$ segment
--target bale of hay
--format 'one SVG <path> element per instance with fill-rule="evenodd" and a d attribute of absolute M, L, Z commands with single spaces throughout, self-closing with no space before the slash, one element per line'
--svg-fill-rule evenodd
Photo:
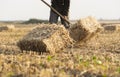
<path fill-rule="evenodd" d="M 77 42 L 81 42 L 86 41 L 93 37 L 94 36 L 99 32 L 103 29 L 102 28 L 99 22 L 94 18 L 89 16 L 89 17 L 78 20 L 78 22 L 71 27 L 70 30 L 70 36 Z"/>
<path fill-rule="evenodd" d="M 33 51 L 44 52 L 48 52 L 53 53 L 59 51 L 64 48 L 68 46 L 73 45 L 71 44 L 73 40 L 69 37 L 69 32 L 62 26 L 53 24 L 51 25 L 46 25 L 44 24 L 34 29 L 29 33 L 25 36 L 17 43 L 18 47 L 20 47 L 21 50 Z"/>
<path fill-rule="evenodd" d="M 104 28 L 104 30 L 111 31 L 115 31 L 116 30 L 116 26 L 114 25 L 105 25 Z"/>
<path fill-rule="evenodd" d="M 111 24 L 109 25 L 105 25 L 103 26 L 105 31 L 119 31 L 120 29 L 120 24 Z"/>
<path fill-rule="evenodd" d="M 4 30 L 7 30 L 7 27 L 5 26 L 1 26 L 0 28 L 0 32 Z"/>
<path fill-rule="evenodd" d="M 118 31 L 120 31 L 120 24 L 115 24 L 117 28 L 115 29 Z"/>
<path fill-rule="evenodd" d="M 13 25 L 8 25 L 4 26 L 0 26 L 0 31 L 9 30 L 14 30 L 15 28 L 15 26 Z"/>
<path fill-rule="evenodd" d="M 20 50 L 17 46 L 11 45 L 0 45 L 0 55 L 1 53 L 8 54 L 15 54 L 20 52 Z"/>

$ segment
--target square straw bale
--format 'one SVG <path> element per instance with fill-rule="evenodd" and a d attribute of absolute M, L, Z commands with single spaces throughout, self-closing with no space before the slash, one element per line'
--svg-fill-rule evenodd
<path fill-rule="evenodd" d="M 70 34 L 71 38 L 72 38 L 77 42 L 84 42 L 88 40 L 94 36 L 99 32 L 103 29 L 102 28 L 99 22 L 94 18 L 90 16 L 85 18 L 84 18 L 77 21 L 77 23 L 75 23 L 75 24 L 71 26 L 70 30 Z"/>
<path fill-rule="evenodd" d="M 2 31 L 11 30 L 15 30 L 15 26 L 13 25 L 8 25 L 4 26 L 0 26 L 0 33 Z"/>
<path fill-rule="evenodd" d="M 116 30 L 116 26 L 106 26 L 105 25 L 104 30 L 112 31 L 115 31 Z"/>
<path fill-rule="evenodd" d="M 74 41 L 70 38 L 69 34 L 69 30 L 68 32 L 63 26 L 59 25 L 51 24 L 52 25 L 48 24 L 46 25 L 44 24 L 40 25 L 42 26 L 37 27 L 34 29 L 20 40 L 19 41 L 17 44 L 19 48 L 20 47 L 21 50 L 33 51 L 42 52 L 47 52 L 54 53 L 60 51 L 62 49 L 72 45 L 72 41 Z"/>

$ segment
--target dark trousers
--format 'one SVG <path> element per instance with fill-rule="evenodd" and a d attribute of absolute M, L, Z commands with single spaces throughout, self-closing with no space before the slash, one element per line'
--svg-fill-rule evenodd
<path fill-rule="evenodd" d="M 59 22 L 58 21 L 59 15 L 54 12 L 51 10 L 50 15 L 49 21 L 51 24 Z M 69 23 L 67 23 L 64 19 L 63 20 L 60 16 L 61 22 L 65 27 L 65 28 L 69 28 L 69 26 L 70 28 Z M 64 16 L 68 19 L 70 18 L 68 16 Z"/>

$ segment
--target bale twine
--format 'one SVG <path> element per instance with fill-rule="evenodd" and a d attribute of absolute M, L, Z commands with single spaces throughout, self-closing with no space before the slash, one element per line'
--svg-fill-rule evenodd
<path fill-rule="evenodd" d="M 42 25 L 34 29 L 29 33 L 25 36 L 17 43 L 18 47 L 20 47 L 21 50 L 33 51 L 42 52 L 48 52 L 53 53 L 59 51 L 64 48 L 69 46 L 72 45 L 72 41 L 74 41 L 69 37 L 69 33 L 63 26 L 52 24 L 53 25 L 48 25 L 42 24 Z"/>
<path fill-rule="evenodd" d="M 0 31 L 9 30 L 11 31 L 15 29 L 15 26 L 13 25 L 8 25 L 4 26 L 0 26 Z"/>
<path fill-rule="evenodd" d="M 89 16 L 89 17 L 78 20 L 78 22 L 71 27 L 70 30 L 70 36 L 77 42 L 83 42 L 88 40 L 94 36 L 99 32 L 103 29 L 102 28 L 99 22 L 94 18 Z"/>

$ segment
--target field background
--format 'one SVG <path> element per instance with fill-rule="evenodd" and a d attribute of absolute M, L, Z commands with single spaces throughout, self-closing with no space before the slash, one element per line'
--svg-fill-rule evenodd
<path fill-rule="evenodd" d="M 63 50 L 60 50 L 63 52 L 55 53 L 56 54 L 42 53 L 40 56 L 39 54 L 35 52 L 29 51 L 23 53 L 22 54 L 20 50 L 16 45 L 16 44 L 20 39 L 34 28 L 37 26 L 41 25 L 40 24 L 26 23 L 21 23 L 23 21 L 19 22 L 0 22 L 0 26 L 9 25 L 11 24 L 16 26 L 14 30 L 9 30 L 1 31 L 0 34 L 0 77 L 111 77 L 120 77 L 120 30 L 108 31 L 103 30 L 102 32 L 92 39 L 91 38 L 88 42 L 81 44 L 83 45 L 76 46 L 72 48 L 67 48 Z M 108 23 L 111 24 L 111 22 Z"/>

